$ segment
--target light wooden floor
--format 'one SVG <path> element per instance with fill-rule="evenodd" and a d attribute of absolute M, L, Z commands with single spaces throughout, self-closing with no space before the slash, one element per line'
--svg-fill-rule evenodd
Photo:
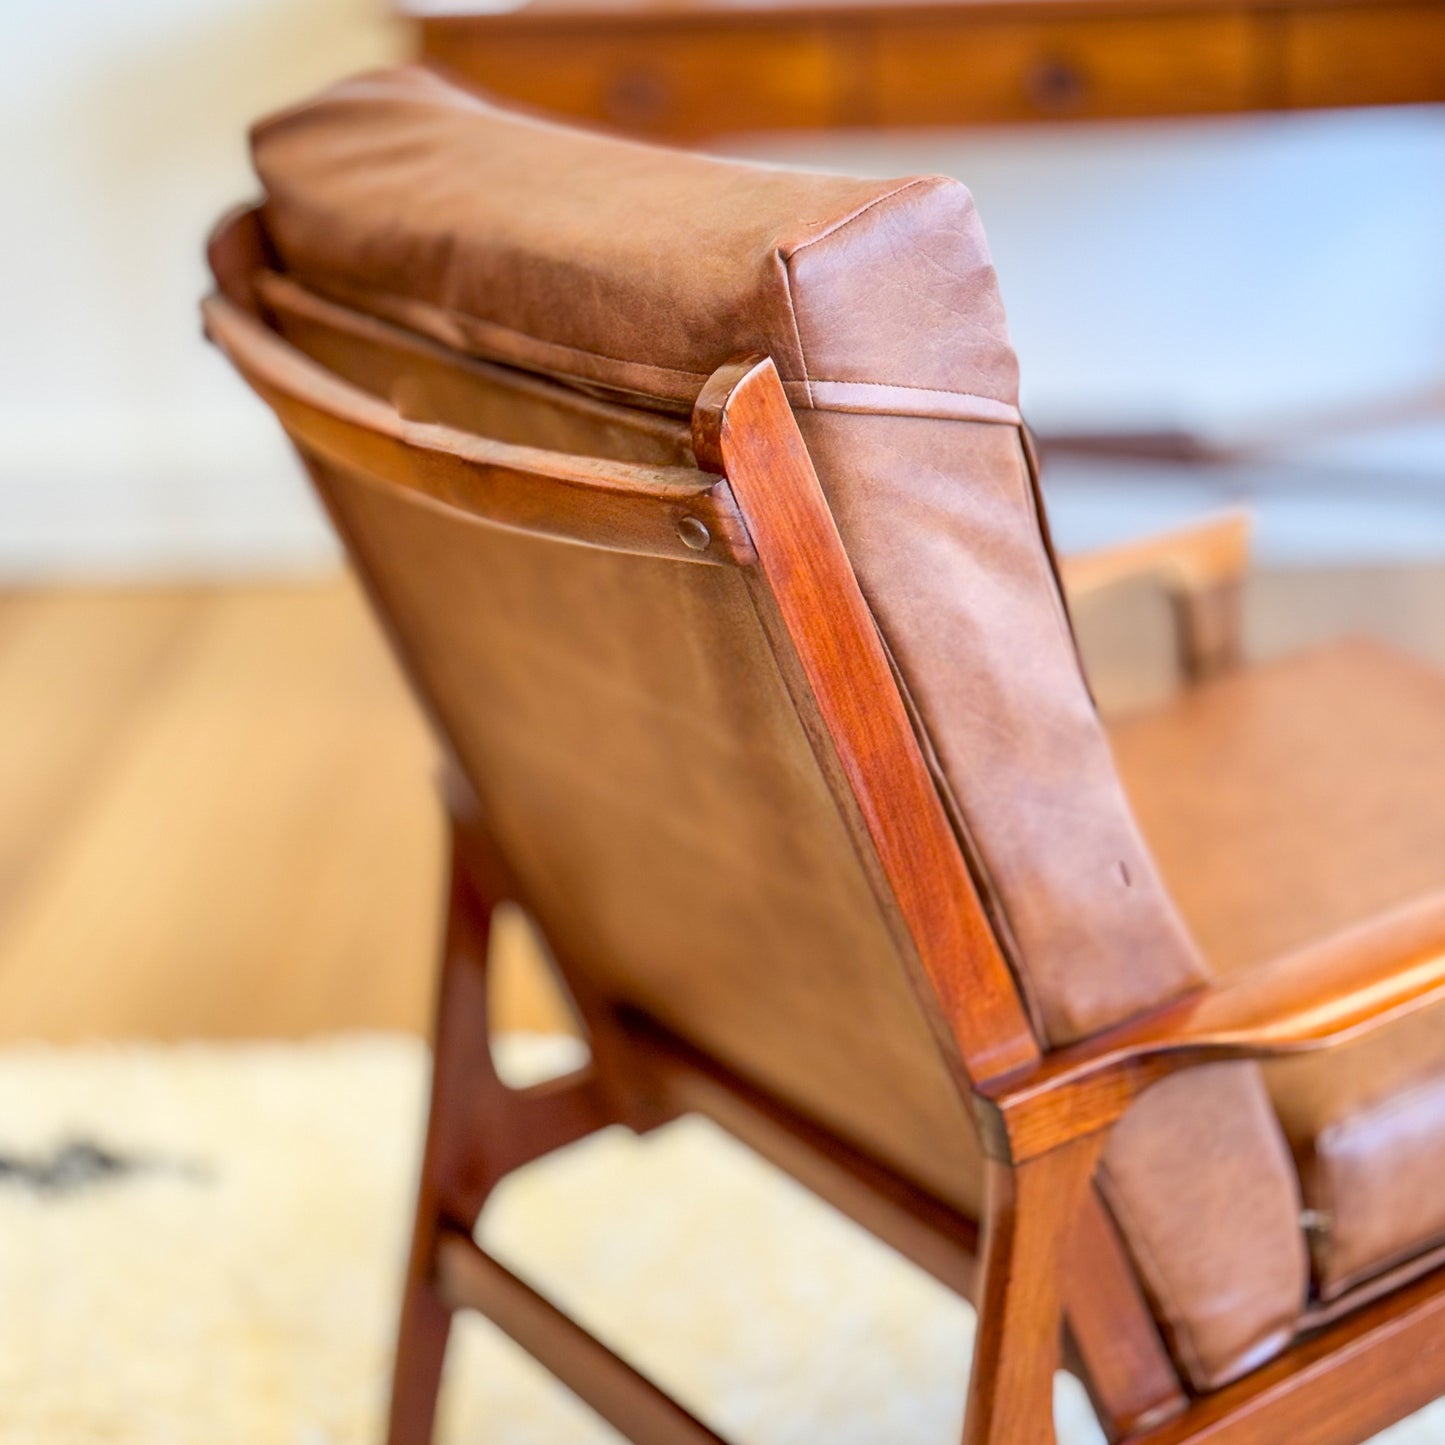
<path fill-rule="evenodd" d="M 106 1036 L 290 1036 L 342 1028 L 426 1028 L 441 897 L 443 830 L 431 787 L 433 750 L 352 585 L 338 581 L 319 585 L 146 591 L 67 591 L 0 594 L 0 1042 L 30 1037 L 61 1041 Z M 1445 567 L 1382 572 L 1278 574 L 1258 578 L 1250 602 L 1252 643 L 1263 653 L 1350 627 L 1368 626 L 1445 662 Z M 1144 660 L 1166 656 L 1164 610 L 1123 596 L 1080 620 L 1092 674 L 1106 704 L 1138 701 L 1168 686 L 1167 671 Z M 498 1010 L 504 1025 L 543 1025 L 558 1017 L 549 992 L 529 974 L 524 950 L 513 940 Z"/>
<path fill-rule="evenodd" d="M 11 595 L 0 602 L 0 1037 L 68 1040 L 99 1035 L 292 1035 L 323 1028 L 425 1026 L 438 904 L 443 835 L 430 787 L 432 749 L 350 585 L 124 593 L 65 592 Z"/>

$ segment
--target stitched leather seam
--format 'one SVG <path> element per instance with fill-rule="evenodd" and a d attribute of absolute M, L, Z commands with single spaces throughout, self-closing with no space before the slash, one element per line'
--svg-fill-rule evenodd
<path fill-rule="evenodd" d="M 1074 661 L 1082 679 L 1083 673 L 1076 641 L 1062 601 L 1062 587 L 1045 544 L 1039 514 L 1037 498 L 1026 452 L 1022 445 L 1022 430 L 1020 426 L 1020 446 L 1018 450 L 1015 483 L 1019 491 L 1018 501 L 1024 516 L 1030 518 L 1043 562 L 1049 602 L 1048 611 L 1068 654 Z M 1060 1016 L 1056 1021 L 1071 1035 L 1082 1036 L 1108 1024 L 1088 1016 L 1080 1018 L 1077 1010 L 1067 1004 L 1057 1010 L 1040 998 L 1037 1004 L 1042 1025 L 1041 1032 L 1050 1045 L 1056 1046 L 1065 1040 L 1054 1037 L 1054 1030 L 1048 1028 L 1049 1016 L 1057 1011 Z M 1150 999 L 1143 1004 L 1129 1003 L 1125 1013 L 1152 1006 L 1155 1001 Z M 1020 948 L 1021 973 L 1028 974 L 1027 959 Z M 1004 902 L 1000 898 L 1000 910 L 1006 912 Z"/>
<path fill-rule="evenodd" d="M 789 312 L 797 344 L 804 388 L 808 407 L 814 409 L 814 401 L 811 382 L 794 295 L 791 265 L 791 257 L 779 252 L 779 259 L 782 271 Z"/>
<path fill-rule="evenodd" d="M 601 361 L 689 383 L 704 384 L 712 374 L 660 366 L 554 341 L 444 305 L 348 281 L 333 291 L 350 293 L 339 297 L 337 302 L 367 314 L 357 297 L 362 295 L 384 306 L 397 318 L 412 309 L 453 319 L 464 325 L 485 327 L 534 345 L 582 359 Z M 984 394 L 945 387 L 926 387 L 902 383 L 834 378 L 810 378 L 806 375 L 801 378 L 783 378 L 785 382 L 801 381 L 810 388 L 812 384 L 928 393 L 1008 407 L 1014 404 Z M 483 357 L 526 369 L 522 363 L 501 358 Z M 328 293 L 309 282 L 302 282 L 324 298 Z M 1013 420 L 996 423 L 980 418 L 982 424 L 1019 425 Z M 791 284 L 789 280 L 789 303 L 792 307 Z M 799 336 L 800 358 L 804 353 Z"/>
<path fill-rule="evenodd" d="M 993 930 L 1035 1034 L 1045 1039 L 1044 1013 L 1032 983 L 1005 901 L 994 883 L 986 859 L 969 826 L 967 814 L 954 793 L 924 720 L 913 700 L 902 673 L 885 640 L 891 666 L 942 803 Z M 785 274 L 790 312 L 804 368 L 804 379 L 809 406 L 815 406 L 792 286 L 792 262 L 800 252 L 837 234 L 874 208 L 911 189 L 934 183 L 931 178 L 915 178 L 876 198 L 785 254 Z M 942 388 L 879 382 L 826 382 L 820 378 L 818 385 L 850 385 L 856 387 L 962 397 L 977 401 L 993 399 Z"/>
<path fill-rule="evenodd" d="M 836 221 L 823 231 L 797 244 L 789 251 L 782 253 L 785 260 L 789 262 L 801 251 L 831 237 L 838 231 L 849 225 L 873 208 L 890 200 L 906 191 L 922 185 L 934 184 L 935 177 L 916 177 L 869 201 Z"/>
<path fill-rule="evenodd" d="M 836 378 L 813 378 L 820 385 L 857 387 L 862 388 L 907 391 L 954 396 L 970 400 L 982 401 L 999 406 L 1014 407 L 1013 403 L 979 393 L 940 387 L 928 387 L 896 382 L 861 381 Z M 1017 421 L 1008 423 L 1017 427 Z"/>
<path fill-rule="evenodd" d="M 1021 951 L 998 889 L 946 773 L 929 728 L 875 614 L 874 623 L 924 761 L 939 797 L 988 921 L 1027 1014 L 1036 1039 L 1047 1041 L 1041 1008 L 1025 969 L 1020 966 Z"/>
<path fill-rule="evenodd" d="M 832 236 L 872 209 L 922 182 L 920 178 L 905 183 L 876 198 L 843 217 L 822 232 L 796 245 L 789 251 L 778 251 L 782 264 L 789 311 L 798 348 L 807 405 L 811 409 L 815 409 L 812 385 L 794 294 L 792 268 L 793 261 L 800 252 Z M 883 387 L 887 384 L 862 382 L 856 385 Z M 911 390 L 922 388 L 905 388 Z"/>
<path fill-rule="evenodd" d="M 666 377 L 701 383 L 705 382 L 711 374 L 659 366 L 655 364 L 611 355 L 536 336 L 531 333 L 452 307 L 420 298 L 407 296 L 363 283 L 348 282 L 340 289 L 355 294 L 362 294 L 389 307 L 396 303 L 396 313 L 403 315 L 409 310 L 434 313 L 457 321 L 468 327 L 485 327 L 527 343 L 581 358 L 609 362 Z M 360 306 L 353 298 L 342 303 Z M 324 289 L 315 288 L 324 295 Z"/>

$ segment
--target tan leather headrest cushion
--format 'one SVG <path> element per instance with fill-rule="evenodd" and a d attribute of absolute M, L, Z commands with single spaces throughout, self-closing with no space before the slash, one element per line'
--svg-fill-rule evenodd
<path fill-rule="evenodd" d="M 984 238 L 967 188 L 945 177 L 876 181 L 727 162 L 564 127 L 494 105 L 416 65 L 353 79 L 254 127 L 254 161 L 266 188 L 265 228 L 287 268 L 316 289 L 466 351 L 673 408 L 687 408 L 713 369 L 740 354 L 761 350 L 774 357 L 795 406 L 1015 421 L 1017 371 Z"/>

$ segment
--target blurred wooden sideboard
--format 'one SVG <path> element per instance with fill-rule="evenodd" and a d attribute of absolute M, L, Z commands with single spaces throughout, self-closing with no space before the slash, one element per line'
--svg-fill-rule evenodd
<path fill-rule="evenodd" d="M 954 125 L 1113 117 L 1124 118 L 1445 101 L 1445 0 L 910 0 L 894 4 L 844 0 L 531 0 L 509 9 L 458 8 L 456 1 L 410 0 L 401 9 L 419 28 L 422 54 L 501 95 L 641 134 L 681 141 L 746 130 L 850 126 Z"/>

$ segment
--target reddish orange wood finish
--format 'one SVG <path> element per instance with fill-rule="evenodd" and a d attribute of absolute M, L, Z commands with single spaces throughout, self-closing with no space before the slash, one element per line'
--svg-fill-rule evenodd
<path fill-rule="evenodd" d="M 622 1434 L 639 1445 L 726 1445 L 715 1433 L 479 1247 L 466 1234 L 447 1230 L 441 1238 L 437 1254 L 439 1292 L 450 1308 L 468 1307 L 480 1310 Z"/>
<path fill-rule="evenodd" d="M 660 1030 L 622 999 L 576 998 L 594 1052 L 591 1068 L 533 1090 L 506 1089 L 493 1068 L 487 1035 L 487 938 L 498 902 L 527 904 L 464 785 L 453 786 L 454 873 L 438 1010 L 434 1090 L 395 1370 L 390 1445 L 422 1445 L 429 1437 L 451 1307 L 479 1304 L 624 1431 L 646 1441 L 715 1440 L 710 1432 L 467 1241 L 491 1190 L 509 1171 L 613 1122 L 648 1129 L 690 1110 L 706 1113 L 950 1285 L 977 1298 L 980 1320 L 964 1438 L 979 1445 L 1048 1445 L 1052 1372 L 1064 1323 L 1110 1434 L 1137 1444 L 1352 1445 L 1445 1390 L 1445 1273 L 1438 1272 L 1330 1323 L 1269 1366 L 1206 1398 L 1189 1399 L 1174 1378 L 1090 1179 L 1109 1128 L 1141 1092 L 1163 1076 L 1221 1058 L 1261 1058 L 1341 1043 L 1445 998 L 1445 929 L 1394 921 L 1204 990 L 1165 1010 L 1067 1050 L 1041 1056 L 926 768 L 886 657 L 771 362 L 751 359 L 720 370 L 697 403 L 693 433 L 703 473 L 559 457 L 430 426 L 408 429 L 393 409 L 332 377 L 246 315 L 258 255 L 242 224 L 217 268 L 231 299 L 208 304 L 209 328 L 309 445 L 371 475 L 373 485 L 431 493 L 417 473 L 451 477 L 447 504 L 477 519 L 588 545 L 694 561 L 656 540 L 676 519 L 678 488 L 717 525 L 719 561 L 742 568 L 796 706 L 932 1013 L 961 1092 L 973 1100 L 990 1152 L 982 1232 L 884 1167 Z"/>
<path fill-rule="evenodd" d="M 977 1224 L 942 1201 L 936 1200 L 734 1076 L 645 1020 L 633 1019 L 625 1026 L 630 1041 L 648 1061 L 647 1067 L 669 1114 L 698 1113 L 708 1118 L 960 1295 L 972 1300 L 976 1284 Z"/>
<path fill-rule="evenodd" d="M 605 462 L 510 445 L 428 422 L 409 421 L 397 408 L 340 381 L 289 346 L 261 322 L 224 299 L 212 298 L 203 305 L 207 332 L 293 435 L 318 455 L 355 472 L 381 478 L 490 524 L 631 552 L 711 565 L 746 565 L 753 553 L 731 497 L 715 478 L 683 468 Z"/>
<path fill-rule="evenodd" d="M 1033 1074 L 984 1088 L 993 1110 L 994 1146 L 1017 1159 L 1031 1158 L 1110 1125 L 1152 1084 L 1179 1070 L 1228 1059 L 1278 1057 L 1339 1045 L 1445 999 L 1445 909 L 1440 909 L 1438 930 L 1411 928 L 1406 942 L 1400 916 L 1387 918 L 1323 944 L 1233 976 L 1148 1017 L 1051 1054 Z"/>
<path fill-rule="evenodd" d="M 1445 1361 L 1435 1358 L 1396 1395 L 1378 1382 L 1403 1340 L 1417 1347 L 1441 1319 L 1440 1293 L 1417 1291 L 1338 1324 L 1292 1354 L 1298 1371 L 1273 1366 L 1204 1401 L 1191 1402 L 1173 1372 L 1090 1180 L 1109 1125 L 1146 1086 L 1170 1072 L 1218 1057 L 1259 1057 L 1346 1039 L 1445 994 L 1445 957 L 1427 948 L 1396 958 L 1386 935 L 1283 961 L 1251 982 L 1219 986 L 1106 1038 L 1033 1061 L 1017 1042 L 1021 1017 L 994 1003 L 1007 994 L 996 950 L 973 951 L 982 914 L 922 767 L 905 715 L 885 705 L 894 692 L 887 663 L 770 362 L 749 361 L 720 371 L 700 400 L 694 422 L 699 460 L 723 474 L 756 554 L 754 596 L 820 751 L 829 750 L 838 790 L 854 797 L 862 847 L 873 849 L 880 889 L 891 895 L 959 1052 L 975 1071 L 991 1159 L 981 1251 L 969 1224 L 642 1020 L 613 1019 L 633 1057 L 606 1096 L 616 1117 L 655 1123 L 689 1110 L 706 1113 L 953 1287 L 977 1299 L 980 1322 L 964 1437 L 977 1445 L 1045 1445 L 1051 1438 L 1052 1374 L 1065 1321 L 1110 1437 L 1135 1441 L 1236 1440 L 1261 1445 L 1309 1411 L 1312 1387 L 1334 1357 L 1325 1341 L 1338 1339 L 1340 1370 L 1363 1391 L 1342 1418 L 1379 1428 L 1445 1385 Z M 708 1439 L 705 1426 L 668 1410 L 650 1386 L 469 1246 L 451 1246 L 444 1272 L 452 1300 L 468 1298 L 515 1324 L 518 1336 L 640 1439 Z M 580 1080 L 543 1107 L 562 1111 L 534 1137 L 563 1139 L 607 1114 L 579 1101 Z M 436 1325 L 413 1305 L 423 1378 Z M 532 1151 L 499 1128 L 495 1159 L 518 1161 Z M 1362 1437 L 1346 1429 L 1318 1434 L 1322 1445 L 1345 1445 Z M 918 886 L 942 875 L 953 901 L 936 913 L 939 889 Z M 990 1036 L 1008 1044 L 1002 1054 L 979 1045 Z M 1011 1049 L 1025 1060 L 998 1072 Z M 482 1198 L 488 1167 L 467 1202 Z M 398 1426 L 392 1445 L 416 1439 Z"/>
<path fill-rule="evenodd" d="M 1438 1270 L 1309 1339 L 1241 1381 L 1194 1402 L 1188 1413 L 1135 1439 L 1130 1445 L 1308 1445 L 1339 1445 L 1343 1441 L 1363 1441 L 1437 1398 L 1445 1387 L 1445 1271 Z"/>
<path fill-rule="evenodd" d="M 1277 1361 L 1215 1394 L 1192 1401 L 1168 1374 L 1153 1331 L 1138 1332 L 1130 1279 L 1113 1271 L 1119 1248 L 1087 1182 L 1105 1133 L 1095 1131 L 1022 1164 L 992 1160 L 983 1250 L 972 1226 L 642 1019 L 593 1019 L 625 1035 L 627 1062 L 609 1079 L 587 1072 L 536 1090 L 510 1091 L 498 1082 L 486 1046 L 485 944 L 490 896 L 513 896 L 461 787 L 453 787 L 456 881 L 443 968 L 433 1109 L 396 1370 L 390 1445 L 418 1445 L 427 1438 L 450 1309 L 481 1307 L 633 1439 L 684 1442 L 715 1437 L 464 1238 L 494 1184 L 512 1168 L 610 1122 L 657 1124 L 684 1112 L 703 1112 L 980 1307 L 968 1439 L 993 1445 L 1046 1445 L 1052 1437 L 1048 1414 L 1058 1329 L 1066 1314 L 1083 1360 L 1104 1359 L 1104 1375 L 1087 1378 L 1111 1437 L 1139 1445 L 1270 1445 L 1283 1438 L 1312 1445 L 1351 1445 L 1432 1399 L 1445 1385 L 1439 1340 L 1445 1321 L 1445 1273 L 1438 1273 L 1327 1327 Z"/>
<path fill-rule="evenodd" d="M 725 474 L 753 535 L 758 559 L 754 596 L 804 720 L 817 713 L 815 745 L 838 772 L 840 798 L 855 808 L 877 863 L 876 873 L 885 905 L 899 913 L 907 944 L 916 952 L 928 982 L 924 997 L 941 1005 L 944 1023 L 970 1078 L 977 1081 L 1025 1069 L 1038 1060 L 1038 1048 L 920 749 L 872 617 L 868 612 L 773 364 L 768 359 L 754 359 L 721 369 L 704 388 L 694 412 L 694 449 L 701 464 Z"/>
<path fill-rule="evenodd" d="M 1078 1362 L 1070 1367 L 1083 1381 L 1109 1438 L 1121 1439 L 1180 1414 L 1188 1402 L 1117 1229 L 1098 1193 L 1090 1188 L 1082 1198 L 1071 1247 L 1064 1252 L 1061 1265 L 1063 1299 L 1069 1346 Z"/>
<path fill-rule="evenodd" d="M 716 0 L 535 1 L 505 12 L 431 13 L 424 3 L 402 5 L 418 22 L 421 54 L 494 92 L 541 108 L 660 138 L 694 140 L 737 131 L 841 126 L 942 125 L 1172 115 L 1445 101 L 1445 6 L 1434 0 L 935 0 L 889 5 L 870 0 L 775 0 L 772 4 L 739 6 Z"/>
<path fill-rule="evenodd" d="M 1417 1 L 1413 3 L 1383 3 L 1358 8 L 1350 5 L 1291 8 L 1283 11 L 1279 19 L 1282 53 L 1280 71 L 1286 105 L 1293 108 L 1399 104 L 1445 99 L 1445 6 Z"/>
<path fill-rule="evenodd" d="M 1102 1135 L 1075 1141 L 1018 1167 L 990 1159 L 986 1183 L 986 1214 L 982 1244 L 979 1317 L 989 1325 L 976 1333 L 963 1436 L 964 1445 L 1044 1445 L 1053 1438 L 1053 1377 L 1058 1366 L 1061 1317 L 1061 1259 L 1068 1250 L 1102 1145 Z"/>
<path fill-rule="evenodd" d="M 978 1305 L 980 1321 L 964 1438 L 979 1445 L 1048 1445 L 1053 1373 L 1064 1324 L 1111 1439 L 1174 1445 L 1197 1439 L 1263 1445 L 1310 1416 L 1319 1379 L 1352 1381 L 1351 1405 L 1314 1438 L 1322 1445 L 1350 1445 L 1396 1418 L 1445 1387 L 1445 1360 L 1429 1353 L 1398 1392 L 1382 1383 L 1402 1347 L 1418 1350 L 1445 1315 L 1441 1289 L 1413 1288 L 1329 1327 L 1281 1361 L 1216 1395 L 1192 1402 L 1177 1381 L 1090 1181 L 1109 1126 L 1141 1091 L 1168 1073 L 1219 1057 L 1258 1057 L 1345 1040 L 1445 994 L 1445 957 L 1428 948 L 1395 958 L 1388 935 L 1282 961 L 1255 979 L 1217 987 L 1096 1041 L 1040 1058 L 1027 1035 L 995 948 L 976 949 L 982 913 L 917 751 L 879 643 L 771 363 L 753 360 L 723 369 L 700 398 L 694 421 L 699 461 L 722 474 L 755 556 L 753 593 L 792 689 L 841 794 L 853 796 L 860 841 L 921 962 L 920 987 L 937 990 L 941 1019 L 976 1085 L 981 1118 L 992 1153 L 981 1250 L 975 1227 L 643 1020 L 591 1010 L 599 1070 L 533 1095 L 508 1093 L 476 1055 L 485 1006 L 478 949 L 487 887 L 515 897 L 460 791 L 454 797 L 461 879 L 455 898 L 444 989 L 438 1084 L 398 1361 L 391 1445 L 424 1441 L 448 1303 L 480 1304 L 634 1439 L 688 1441 L 715 1437 L 531 1291 L 446 1228 L 468 1229 L 497 1178 L 515 1166 L 610 1120 L 647 1128 L 684 1112 L 704 1112 Z"/>

